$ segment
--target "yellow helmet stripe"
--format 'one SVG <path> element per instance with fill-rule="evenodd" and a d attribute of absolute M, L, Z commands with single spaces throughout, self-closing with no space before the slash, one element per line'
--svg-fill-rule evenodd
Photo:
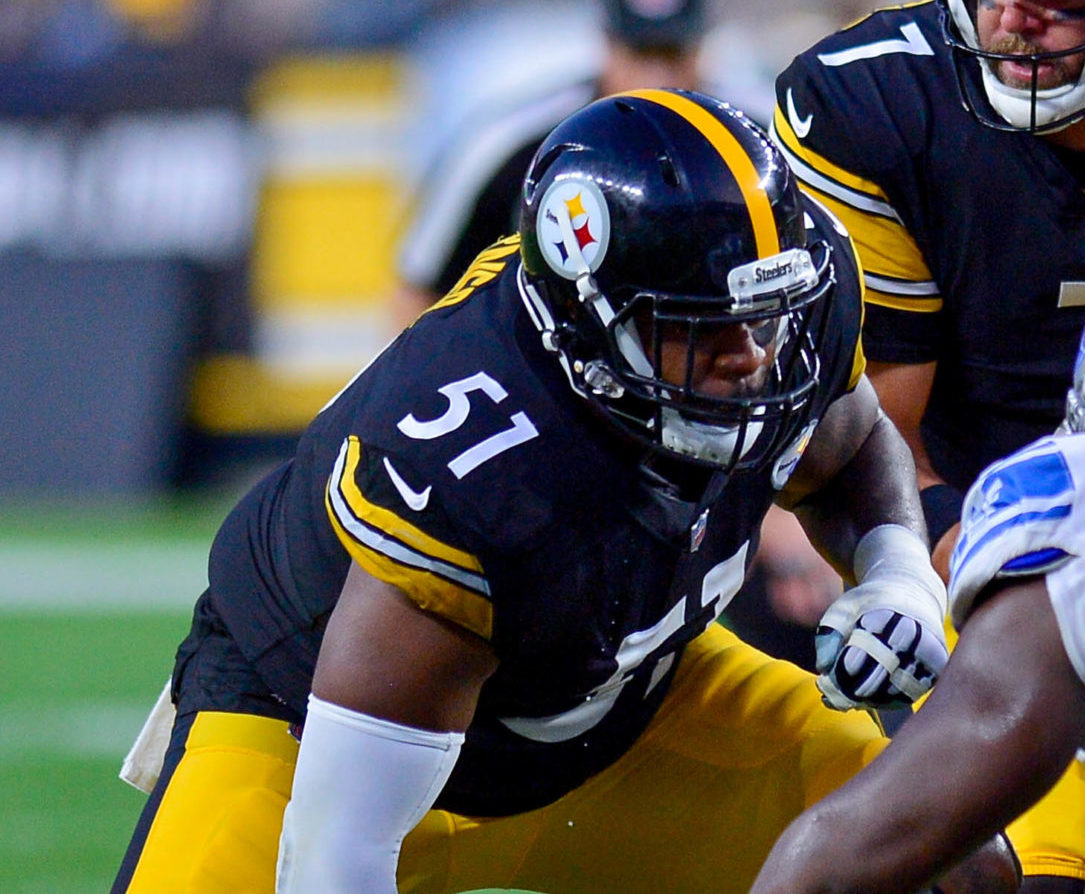
<path fill-rule="evenodd" d="M 767 193 L 760 186 L 760 175 L 748 155 L 726 126 L 700 105 L 682 95 L 655 89 L 643 89 L 628 92 L 620 95 L 636 97 L 668 108 L 693 125 L 717 151 L 734 177 L 749 211 L 759 258 L 774 255 L 781 251 L 778 231 Z"/>

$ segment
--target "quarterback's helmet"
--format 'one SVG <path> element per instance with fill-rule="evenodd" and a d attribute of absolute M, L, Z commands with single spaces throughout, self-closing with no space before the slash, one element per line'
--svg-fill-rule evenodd
<path fill-rule="evenodd" d="M 941 13 L 943 36 L 951 51 L 962 101 L 966 109 L 984 124 L 999 130 L 1044 133 L 1060 130 L 1085 116 L 1085 68 L 1073 82 L 1045 89 L 1039 87 L 1041 65 L 1058 64 L 1069 57 L 1085 52 L 1085 43 L 1061 51 L 1019 53 L 985 51 L 980 45 L 976 28 L 976 8 L 986 0 L 937 0 Z M 1010 60 L 1031 68 L 1030 86 L 1025 87 L 1010 86 L 998 78 L 995 68 L 1003 60 Z M 975 73 L 968 68 L 975 60 L 978 64 L 984 97 L 979 95 Z"/>
<path fill-rule="evenodd" d="M 824 241 L 808 244 L 803 206 L 796 179 L 766 133 L 742 113 L 711 97 L 688 91 L 655 89 L 619 94 L 596 101 L 559 124 L 539 148 L 525 177 L 520 220 L 523 292 L 546 348 L 557 354 L 574 389 L 639 440 L 685 460 L 726 469 L 750 469 L 774 460 L 807 425 L 820 367 L 814 319 L 835 285 L 831 249 Z M 743 324 L 774 356 L 765 384 L 756 394 L 712 395 L 694 386 L 691 360 L 700 338 L 733 324 Z M 664 380 L 660 333 L 684 343 L 687 360 L 684 384 Z"/>

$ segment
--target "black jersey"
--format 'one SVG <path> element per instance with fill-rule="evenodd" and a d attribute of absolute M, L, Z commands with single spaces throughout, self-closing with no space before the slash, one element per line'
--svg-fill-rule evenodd
<path fill-rule="evenodd" d="M 880 11 L 825 39 L 798 57 L 778 79 L 774 134 L 808 191 L 830 205 L 852 232 L 865 269 L 867 296 L 864 349 L 872 360 L 908 363 L 937 362 L 937 374 L 921 432 L 936 472 L 963 491 L 985 465 L 1054 428 L 1059 423 L 1085 313 L 1085 197 L 1080 163 L 1072 164 L 1043 138 L 984 127 L 961 106 L 950 56 L 943 43 L 936 4 L 925 2 Z"/>
<path fill-rule="evenodd" d="M 664 475 L 575 395 L 554 355 L 546 352 L 520 292 L 518 238 L 509 238 L 485 251 L 449 295 L 416 321 L 322 411 L 301 438 L 295 458 L 259 484 L 227 519 L 211 553 L 211 598 L 236 641 L 278 695 L 302 713 L 321 635 L 352 558 L 368 572 L 399 587 L 413 602 L 489 640 L 499 659 L 498 671 L 486 682 L 456 768 L 437 804 L 464 813 L 484 816 L 516 812 L 550 802 L 617 758 L 646 726 L 665 694 L 682 648 L 717 617 L 742 584 L 760 523 L 781 479 L 778 469 L 796 454 L 791 444 L 773 467 L 725 480 L 722 474 Z M 853 250 L 823 210 L 811 206 L 809 220 L 833 246 L 839 284 L 813 322 L 823 332 L 821 377 L 812 419 L 820 418 L 831 401 L 853 387 L 863 367 L 859 343 L 861 300 Z"/>

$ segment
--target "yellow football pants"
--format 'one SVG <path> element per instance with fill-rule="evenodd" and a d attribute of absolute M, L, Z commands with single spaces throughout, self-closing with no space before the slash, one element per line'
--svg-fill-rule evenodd
<path fill-rule="evenodd" d="M 488 887 L 519 888 L 553 894 L 657 894 L 661 892 L 746 892 L 773 842 L 795 815 L 866 765 L 887 744 L 874 721 L 862 711 L 842 714 L 823 707 L 812 676 L 785 662 L 774 661 L 715 624 L 686 649 L 671 690 L 648 730 L 620 760 L 550 806 L 511 817 L 477 819 L 433 809 L 404 842 L 399 867 L 399 890 L 413 894 L 446 894 Z M 283 809 L 288 798 L 297 746 L 282 721 L 228 713 L 200 713 L 193 723 L 183 755 L 154 814 L 127 891 L 139 894 L 273 892 L 276 853 Z"/>
<path fill-rule="evenodd" d="M 1064 877 L 1085 881 L 1085 762 L 1074 760 L 1054 788 L 1032 808 L 1007 827 L 1007 833 L 1019 855 L 1025 875 L 1040 875 Z"/>

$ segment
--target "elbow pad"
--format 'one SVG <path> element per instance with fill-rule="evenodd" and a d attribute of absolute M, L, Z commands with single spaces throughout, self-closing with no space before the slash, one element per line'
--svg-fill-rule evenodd
<path fill-rule="evenodd" d="M 343 894 L 361 891 L 383 894 L 396 893 L 396 871 L 401 841 L 433 804 L 452 771 L 464 738 L 463 733 L 439 733 L 409 727 L 356 712 L 311 695 L 290 799 L 284 815 L 276 877 L 276 894 Z"/>

